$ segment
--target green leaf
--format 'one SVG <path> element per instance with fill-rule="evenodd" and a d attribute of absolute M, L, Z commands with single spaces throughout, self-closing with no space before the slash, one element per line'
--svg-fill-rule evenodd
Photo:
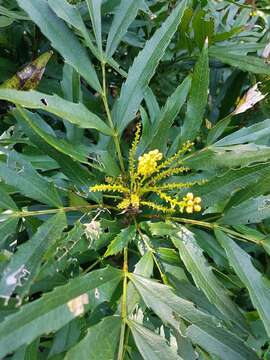
<path fill-rule="evenodd" d="M 85 301 L 86 293 L 108 282 L 113 281 L 120 280 L 122 276 L 122 272 L 107 266 L 107 268 L 93 271 L 86 275 L 81 276 L 69 281 L 66 285 L 58 287 L 50 293 L 46 294 L 39 299 L 22 306 L 19 311 L 6 317 L 0 324 L 0 356 L 4 357 L 7 354 L 15 350 L 20 346 L 33 340 L 40 335 L 55 331 L 62 327 L 78 315 L 70 302 L 83 294 Z"/>
<path fill-rule="evenodd" d="M 16 204 L 7 192 L 0 186 L 0 208 L 7 209 L 15 210 L 16 211 L 18 209 Z"/>
<path fill-rule="evenodd" d="M 225 250 L 230 264 L 238 276 L 246 287 L 249 293 L 252 302 L 254 306 L 257 310 L 267 332 L 268 336 L 270 336 L 270 314 L 269 310 L 270 306 L 270 281 L 259 272 L 254 266 L 252 262 L 252 258 L 234 241 L 228 236 L 220 230 L 216 230 L 216 235 L 222 246 Z"/>
<path fill-rule="evenodd" d="M 191 78 L 189 75 L 177 88 L 171 96 L 167 100 L 164 106 L 157 117 L 151 129 L 149 129 L 148 144 L 148 149 L 158 149 L 162 152 L 164 152 L 166 145 L 166 141 L 163 140 L 168 138 L 168 133 L 175 119 L 182 107 L 186 100 L 188 93 L 190 89 L 191 82 Z"/>
<path fill-rule="evenodd" d="M 147 41 L 145 46 L 134 61 L 128 72 L 128 78 L 122 87 L 120 97 L 115 104 L 113 110 L 113 118 L 121 134 L 125 128 L 134 118 L 138 110 L 148 84 L 153 75 L 155 70 L 165 51 L 181 20 L 181 18 L 186 6 L 186 1 L 182 1 L 171 13 L 169 17 L 164 22 L 161 28 L 155 32 L 151 39 Z"/>
<path fill-rule="evenodd" d="M 109 316 L 104 318 L 101 322 L 89 328 L 85 337 L 80 341 L 69 351 L 67 353 L 64 359 L 67 360 L 72 360 L 78 358 L 82 360 L 101 360 L 110 360 L 115 359 L 116 353 L 118 346 L 121 324 L 121 318 L 117 316 Z"/>
<path fill-rule="evenodd" d="M 217 323 L 213 316 L 211 316 L 197 309 L 192 302 L 186 300 L 174 294 L 171 288 L 155 281 L 135 274 L 129 274 L 130 279 L 141 296 L 146 305 L 154 311 L 162 320 L 166 324 L 170 324 L 174 329 L 178 329 L 179 324 L 175 316 L 176 313 L 185 320 L 199 325 L 210 322 L 215 326 Z"/>
<path fill-rule="evenodd" d="M 10 26 L 14 21 L 14 20 L 5 16 L 0 16 L 0 28 L 4 28 Z"/>
<path fill-rule="evenodd" d="M 129 276 L 147 306 L 153 310 L 162 320 L 166 324 L 170 324 L 177 332 L 179 328 L 179 321 L 177 320 L 177 316 L 192 324 L 196 325 L 203 331 L 213 337 L 217 328 L 219 331 L 218 335 L 223 333 L 223 337 L 230 339 L 232 345 L 235 352 L 241 349 L 241 351 L 257 360 L 257 358 L 253 351 L 239 338 L 222 327 L 222 323 L 216 318 L 196 308 L 193 303 L 175 295 L 171 288 L 146 278 L 131 273 Z M 205 342 L 204 347 L 208 352 L 211 348 L 211 345 Z"/>
<path fill-rule="evenodd" d="M 0 14 L 1 14 L 12 19 L 23 20 L 29 20 L 28 16 L 27 16 L 20 11 L 12 11 L 3 6 L 0 6 Z"/>
<path fill-rule="evenodd" d="M 102 41 L 101 22 L 101 8 L 102 0 L 86 0 L 86 1 L 90 15 L 93 29 L 95 35 L 96 43 L 101 54 L 102 52 Z"/>
<path fill-rule="evenodd" d="M 229 322 L 234 322 L 242 331 L 246 332 L 248 328 L 245 319 L 238 308 L 230 298 L 225 289 L 215 276 L 211 267 L 207 262 L 206 258 L 204 257 L 202 249 L 198 245 L 196 239 L 193 233 L 183 226 L 179 225 L 175 225 L 178 231 L 175 235 L 171 235 L 171 239 L 175 246 L 178 248 L 180 256 L 187 269 L 190 273 L 197 287 L 203 291 L 211 303 L 215 305 L 220 312 L 225 315 L 225 316 Z"/>
<path fill-rule="evenodd" d="M 77 344 L 81 336 L 81 320 L 82 319 L 78 318 L 71 321 L 56 332 L 53 339 L 52 345 L 49 352 L 48 358 L 53 358 L 53 357 L 58 355 L 62 355 L 61 360 L 64 356 L 64 354 L 62 354 L 60 354 L 65 352 Z"/>
<path fill-rule="evenodd" d="M 231 224 L 233 225 L 258 223 L 265 219 L 270 217 L 270 195 L 266 196 L 260 196 L 256 198 L 252 198 L 245 201 L 236 206 L 234 206 L 225 211 L 224 215 L 220 221 L 221 223 L 226 224 Z"/>
<path fill-rule="evenodd" d="M 14 152 L 9 154 L 9 158 L 14 159 L 19 166 L 19 168 L 9 166 L 2 162 L 0 162 L 0 177 L 4 180 L 6 184 L 13 186 L 26 196 L 34 199 L 48 205 L 56 207 L 62 207 L 62 203 L 58 193 L 53 183 L 48 181 L 43 177 L 32 167 L 30 163 L 22 159 L 19 155 Z"/>
<path fill-rule="evenodd" d="M 228 263 L 227 258 L 225 252 L 216 239 L 212 234 L 206 231 L 200 230 L 202 229 L 193 228 L 193 231 L 196 236 L 196 240 L 198 244 L 207 255 L 221 268 L 228 268 Z"/>
<path fill-rule="evenodd" d="M 98 92 L 102 91 L 97 75 L 85 49 L 81 45 L 75 36 L 62 20 L 55 15 L 49 6 L 47 0 L 35 0 L 34 2 L 30 0 L 18 0 L 19 6 L 25 10 L 33 21 L 37 24 L 43 34 L 51 41 L 52 45 L 64 58 L 70 65 L 74 67 L 79 74 Z"/>
<path fill-rule="evenodd" d="M 192 141 L 195 137 L 200 129 L 203 120 L 208 98 L 209 76 L 209 67 L 208 52 L 208 48 L 205 46 L 202 51 L 198 61 L 195 66 L 194 73 L 192 79 L 190 94 L 187 105 L 187 110 L 183 125 L 181 131 L 181 144 L 188 140 Z"/>
<path fill-rule="evenodd" d="M 213 145 L 217 146 L 226 146 L 239 144 L 250 143 L 250 142 L 254 143 L 258 140 L 265 137 L 269 136 L 270 132 L 270 119 L 267 119 L 263 121 L 255 124 L 248 127 L 244 127 L 239 130 L 234 132 L 218 141 Z"/>
<path fill-rule="evenodd" d="M 207 139 L 207 143 L 208 145 L 214 143 L 224 132 L 229 125 L 232 120 L 232 115 L 231 117 L 230 115 L 226 117 L 217 122 L 217 124 L 211 128 L 208 134 Z"/>
<path fill-rule="evenodd" d="M 259 359 L 254 352 L 247 348 L 237 337 L 228 335 L 224 337 L 223 331 L 218 328 L 216 329 L 211 329 L 210 326 L 207 333 L 194 324 L 188 327 L 186 335 L 196 344 L 207 350 L 210 354 L 217 356 L 221 360 L 254 360 Z"/>
<path fill-rule="evenodd" d="M 134 338 L 136 344 L 144 360 L 182 360 L 176 353 L 168 344 L 164 338 L 158 335 L 136 322 L 132 320 L 128 320 L 128 325 Z"/>
<path fill-rule="evenodd" d="M 23 244 L 19 246 L 16 252 L 12 257 L 9 263 L 2 273 L 0 284 L 0 297 L 8 300 L 15 290 L 19 294 L 24 294 L 27 292 L 39 271 L 41 264 L 48 249 L 53 246 L 60 236 L 66 225 L 65 215 L 63 213 L 59 213 L 41 225 L 33 237 Z"/>
<path fill-rule="evenodd" d="M 0 214 L 0 231 L 1 235 L 0 244 L 1 248 L 2 246 L 10 235 L 13 233 L 15 233 L 17 227 L 18 221 L 18 220 L 19 219 L 10 217 L 5 219 L 2 219 Z"/>
<path fill-rule="evenodd" d="M 101 56 L 99 52 L 96 48 L 92 41 L 91 36 L 90 38 L 89 32 L 84 23 L 82 17 L 78 8 L 74 5 L 69 4 L 66 0 L 47 0 L 50 7 L 55 13 L 58 17 L 62 19 L 79 31 L 85 40 L 86 44 L 94 55 L 101 61 Z"/>
<path fill-rule="evenodd" d="M 145 277 L 150 278 L 153 272 L 153 268 L 154 262 L 152 254 L 149 250 L 141 257 L 139 261 L 135 266 L 135 268 L 134 273 Z M 127 295 L 127 313 L 130 314 L 132 313 L 135 307 L 139 302 L 140 300 L 140 296 L 134 286 L 132 282 L 128 282 Z"/>
<path fill-rule="evenodd" d="M 270 69 L 268 64 L 264 60 L 264 59 L 253 56 L 236 54 L 228 52 L 228 47 L 224 47 L 212 46 L 209 50 L 209 55 L 219 60 L 224 63 L 238 68 L 245 71 L 257 74 L 261 74 L 270 75 Z"/>
<path fill-rule="evenodd" d="M 86 31 L 86 28 L 82 18 L 80 12 L 77 7 L 71 4 L 65 0 L 48 0 L 48 3 L 50 7 L 57 16 L 67 22 L 71 25 L 76 29 L 81 31 L 82 33 Z"/>
<path fill-rule="evenodd" d="M 106 55 L 109 57 L 113 56 L 114 53 L 123 37 L 127 31 L 129 26 L 133 21 L 135 19 L 138 12 L 142 5 L 142 0 L 136 0 L 130 1 L 122 0 L 116 10 L 110 30 L 108 36 L 106 44 Z"/>
<path fill-rule="evenodd" d="M 61 87 L 64 99 L 77 103 L 82 101 L 83 97 L 81 86 L 81 77 L 70 65 L 66 63 L 63 68 L 63 75 L 61 83 Z M 74 144 L 78 145 L 83 143 L 84 134 L 84 130 L 69 122 L 64 120 L 66 131 L 66 136 L 68 140 Z"/>
<path fill-rule="evenodd" d="M 134 240 L 136 236 L 136 230 L 134 225 L 130 225 L 130 226 L 126 228 L 121 230 L 121 231 L 113 240 L 109 245 L 105 254 L 104 257 L 115 255 L 123 250 L 129 243 L 130 242 Z"/>
<path fill-rule="evenodd" d="M 112 135 L 112 130 L 96 115 L 88 110 L 83 104 L 70 102 L 56 95 L 49 95 L 35 91 L 21 91 L 10 89 L 0 89 L 0 99 L 12 102 L 31 109 L 41 109 L 49 112 L 72 123 L 77 125 L 82 128 L 95 129 L 102 132 L 107 135 Z"/>
<path fill-rule="evenodd" d="M 205 20 L 206 11 L 202 9 L 196 12 L 195 11 L 194 17 L 192 23 L 192 25 L 194 33 L 194 38 L 195 42 L 200 49 L 202 49 L 204 45 L 206 38 L 207 38 L 211 41 L 212 38 L 214 33 L 215 27 L 215 23 L 214 19 L 210 17 L 209 20 Z"/>
<path fill-rule="evenodd" d="M 41 149 L 43 153 L 48 154 L 51 158 L 55 159 L 61 168 L 61 170 L 66 176 L 69 179 L 77 186 L 80 188 L 83 187 L 88 193 L 89 186 L 94 183 L 96 183 L 93 178 L 92 174 L 84 167 L 70 157 L 61 153 L 54 148 L 53 148 L 41 137 L 29 127 L 17 110 L 15 110 L 11 113 L 13 113 L 16 119 L 20 124 L 23 128 L 24 131 L 30 139 L 33 144 L 39 149 Z M 37 113 L 28 113 L 32 120 L 34 122 L 40 127 L 47 131 L 47 125 L 41 118 Z"/>
<path fill-rule="evenodd" d="M 265 146 L 261 145 L 251 144 L 243 144 L 239 145 L 219 147 L 210 146 L 209 148 L 205 148 L 189 157 L 185 160 L 183 162 L 185 165 L 195 169 L 205 170 L 213 169 L 242 167 L 258 162 L 264 162 L 270 159 L 270 147 Z"/>
<path fill-rule="evenodd" d="M 216 176 L 208 182 L 200 186 L 195 186 L 191 189 L 194 193 L 198 193 L 203 200 L 203 206 L 205 207 L 213 205 L 223 201 L 229 200 L 234 194 L 240 190 L 245 188 L 250 185 L 255 184 L 264 179 L 265 177 L 270 175 L 270 166 L 267 164 L 262 164 L 260 165 L 255 165 L 238 169 L 233 169 L 226 171 L 226 172 Z"/>
<path fill-rule="evenodd" d="M 33 114 L 29 111 L 25 110 L 18 106 L 17 112 L 18 112 L 17 116 L 21 114 L 20 120 L 25 122 L 35 133 L 51 146 L 60 152 L 65 154 L 69 156 L 75 160 L 88 164 L 87 157 L 87 150 L 79 145 L 76 145 L 76 147 L 65 139 L 58 138 L 52 135 L 45 131 L 40 127 L 38 125 L 34 120 Z M 16 118 L 16 111 L 16 109 L 13 113 Z"/>

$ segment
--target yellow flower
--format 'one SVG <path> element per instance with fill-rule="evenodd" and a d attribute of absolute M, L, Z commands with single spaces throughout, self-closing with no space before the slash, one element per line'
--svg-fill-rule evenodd
<path fill-rule="evenodd" d="M 153 174 L 156 171 L 157 167 L 157 162 L 162 159 L 162 153 L 161 153 L 156 149 L 155 149 L 139 157 L 138 165 L 138 169 L 137 171 L 138 175 L 145 176 L 149 176 Z"/>
<path fill-rule="evenodd" d="M 121 201 L 117 206 L 117 208 L 121 209 L 125 209 L 129 207 L 130 203 L 130 199 L 125 199 Z"/>
<path fill-rule="evenodd" d="M 194 203 L 199 204 L 201 203 L 201 198 L 199 197 L 195 197 L 194 199 Z"/>
<path fill-rule="evenodd" d="M 186 208 L 186 212 L 189 213 L 193 213 L 193 206 L 187 206 Z"/>
<path fill-rule="evenodd" d="M 196 212 L 200 212 L 201 210 L 201 201 L 202 201 L 200 197 L 194 197 L 193 193 L 189 192 L 191 193 L 187 193 L 185 197 L 184 196 L 185 206 L 184 204 L 185 210 L 186 212 L 191 214 L 192 213 L 195 211 Z"/>
<path fill-rule="evenodd" d="M 129 151 L 129 166 L 128 173 L 121 177 L 121 175 L 115 178 L 107 177 L 106 184 L 100 184 L 92 186 L 90 190 L 94 192 L 117 192 L 123 195 L 116 208 L 135 214 L 139 212 L 140 207 L 147 206 L 148 208 L 167 214 L 177 212 L 190 214 L 201 211 L 201 197 L 194 197 L 193 193 L 189 192 L 183 198 L 179 198 L 176 191 L 177 189 L 188 188 L 196 184 L 201 184 L 205 181 L 183 182 L 166 182 L 166 180 L 174 176 L 192 170 L 181 165 L 184 163 L 181 159 L 181 155 L 190 150 L 194 143 L 188 142 L 172 156 L 162 161 L 163 157 L 162 153 L 157 149 L 148 152 L 139 157 L 138 161 L 136 161 L 136 152 L 140 140 L 141 126 L 138 123 L 134 140 Z M 146 195 L 151 193 L 156 195 L 159 199 L 157 203 L 148 200 Z M 159 203 L 161 201 L 166 202 L 165 206 Z M 116 199 L 120 197 L 112 195 L 111 197 Z"/>
<path fill-rule="evenodd" d="M 131 194 L 130 201 L 130 202 L 132 206 L 132 207 L 137 208 L 139 208 L 140 199 L 138 195 L 136 194 Z"/>
<path fill-rule="evenodd" d="M 194 196 L 193 193 L 189 192 L 191 193 L 187 193 L 186 195 L 186 199 L 189 200 L 193 200 Z"/>

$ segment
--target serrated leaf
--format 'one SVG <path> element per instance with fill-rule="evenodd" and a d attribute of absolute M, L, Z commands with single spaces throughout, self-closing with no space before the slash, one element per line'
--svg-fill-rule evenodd
<path fill-rule="evenodd" d="M 50 8 L 46 0 L 35 0 L 34 2 L 30 0 L 18 0 L 19 6 L 27 12 L 30 17 L 37 25 L 45 36 L 51 41 L 52 45 L 64 58 L 69 64 L 73 66 L 76 70 L 96 91 L 101 92 L 102 90 L 95 70 L 88 56 L 86 51 L 72 32 L 61 19 L 56 16 Z"/>
<path fill-rule="evenodd" d="M 150 278 L 153 272 L 153 268 L 154 262 L 152 254 L 149 250 L 141 257 L 139 261 L 135 266 L 135 268 L 134 273 L 145 277 Z M 130 314 L 132 313 L 136 305 L 140 300 L 140 296 L 134 287 L 134 286 L 131 281 L 128 283 L 127 294 L 127 313 Z"/>
<path fill-rule="evenodd" d="M 107 39 L 106 46 L 106 55 L 109 57 L 113 56 L 114 53 L 123 37 L 127 31 L 129 26 L 136 17 L 138 11 L 142 5 L 142 0 L 136 0 L 130 1 L 122 0 L 116 10 L 110 29 Z"/>
<path fill-rule="evenodd" d="M 70 308 L 67 304 L 71 301 L 108 282 L 114 280 L 120 281 L 123 272 L 110 267 L 93 271 L 86 275 L 81 276 L 69 281 L 66 285 L 58 287 L 53 291 L 45 295 L 39 299 L 22 306 L 20 310 L 13 314 L 8 316 L 0 323 L 0 356 L 4 357 L 7 354 L 15 350 L 20 346 L 33 340 L 39 335 L 55 331 L 62 327 L 77 316 Z M 91 306 L 91 298 L 90 303 Z"/>
<path fill-rule="evenodd" d="M 68 351 L 64 359 L 67 360 L 72 360 L 76 358 L 80 358 L 82 360 L 101 360 L 111 360 L 115 358 L 116 353 L 118 345 L 119 338 L 121 325 L 121 318 L 117 316 L 109 316 L 104 318 L 101 322 L 89 328 L 84 338 L 75 345 L 72 349 Z"/>
<path fill-rule="evenodd" d="M 150 116 L 151 122 L 155 122 L 156 119 L 158 114 L 160 113 L 160 108 L 157 99 L 155 95 L 150 87 L 147 87 L 145 92 L 144 95 L 144 99 L 146 103 L 148 111 Z"/>
<path fill-rule="evenodd" d="M 102 41 L 101 22 L 101 8 L 102 0 L 86 0 L 86 1 L 91 19 L 93 30 L 95 35 L 96 43 L 101 54 L 102 52 Z"/>
<path fill-rule="evenodd" d="M 136 344 L 144 360 L 181 360 L 182 358 L 178 356 L 176 352 L 169 346 L 164 338 L 156 334 L 145 327 L 136 322 L 132 320 L 128 320 L 128 325 L 134 338 Z"/>
<path fill-rule="evenodd" d="M 0 186 L 0 208 L 7 209 L 11 209 L 16 211 L 18 209 L 16 204 L 8 193 Z"/>
<path fill-rule="evenodd" d="M 219 329 L 219 334 L 223 333 L 224 338 L 230 338 L 234 353 L 240 351 L 250 355 L 250 359 L 258 359 L 252 349 L 245 345 L 245 343 L 239 338 L 224 328 L 219 320 L 213 316 L 196 308 L 193 303 L 175 295 L 171 288 L 141 276 L 130 274 L 129 277 L 142 297 L 146 305 L 150 308 L 162 319 L 165 324 L 170 324 L 177 332 L 179 328 L 179 321 L 177 320 L 177 316 L 192 324 L 196 325 L 203 331 L 213 337 L 215 333 L 215 329 Z M 206 342 L 203 347 L 208 351 L 212 348 Z"/>
<path fill-rule="evenodd" d="M 60 152 L 63 153 L 80 162 L 88 164 L 87 158 L 88 154 L 86 149 L 80 146 L 79 144 L 75 146 L 71 143 L 64 139 L 58 138 L 50 134 L 42 129 L 35 121 L 32 113 L 18 106 L 17 112 L 16 109 L 13 113 L 16 118 L 16 111 L 17 115 L 21 116 L 19 121 L 24 121 L 35 133 L 51 146 Z"/>
<path fill-rule="evenodd" d="M 20 157 L 18 153 L 13 152 L 9 154 L 9 158 L 15 161 L 19 166 L 20 168 L 0 162 L 0 177 L 4 180 L 6 184 L 13 186 L 17 189 L 23 194 L 40 202 L 52 206 L 57 207 L 61 207 L 62 203 L 59 195 L 53 183 L 48 181 L 43 177 L 33 168 L 29 162 L 27 162 Z"/>
<path fill-rule="evenodd" d="M 238 339 L 234 336 L 230 336 L 230 334 L 224 337 L 223 331 L 219 329 L 213 329 L 209 328 L 207 333 L 195 325 L 192 325 L 187 328 L 187 335 L 192 341 L 194 343 L 206 349 L 211 354 L 217 356 L 221 360 L 254 360 L 259 359 L 254 352 L 250 350 Z"/>
<path fill-rule="evenodd" d="M 106 252 L 104 256 L 106 257 L 110 256 L 115 255 L 123 250 L 129 243 L 129 242 L 133 241 L 136 235 L 136 229 L 134 225 L 130 225 L 130 226 L 126 228 L 121 230 L 120 232 L 113 240 L 109 245 Z"/>
<path fill-rule="evenodd" d="M 265 177 L 270 175 L 270 166 L 267 164 L 262 164 L 242 168 L 238 169 L 233 169 L 226 171 L 226 172 L 216 176 L 208 182 L 200 186 L 195 186 L 191 189 L 194 193 L 198 193 L 203 200 L 204 207 L 210 206 L 218 203 L 222 201 L 228 200 L 237 192 L 242 189 L 245 189 L 248 185 L 256 184 L 260 181 Z"/>
<path fill-rule="evenodd" d="M 16 252 L 12 257 L 6 268 L 3 271 L 0 282 L 0 297 L 8 300 L 15 291 L 20 294 L 24 294 L 28 291 L 38 272 L 45 254 L 51 246 L 53 246 L 60 236 L 66 224 L 65 215 L 62 213 L 58 213 L 39 227 L 35 235 L 25 243 L 19 246 Z"/>
<path fill-rule="evenodd" d="M 195 237 L 193 233 L 183 226 L 179 225 L 174 225 L 179 231 L 175 234 L 170 236 L 172 241 L 179 251 L 180 256 L 187 269 L 190 273 L 197 287 L 203 291 L 211 303 L 213 303 L 222 314 L 224 314 L 229 322 L 233 322 L 242 329 L 246 333 L 248 328 L 245 319 L 238 308 L 230 298 L 225 289 L 215 276 L 211 267 L 204 256 L 202 250 L 198 245 Z"/>
<path fill-rule="evenodd" d="M 232 119 L 232 115 L 231 117 L 230 115 L 226 117 L 217 122 L 217 124 L 211 128 L 208 134 L 207 139 L 207 143 L 208 145 L 214 143 L 224 132 L 229 125 Z"/>
<path fill-rule="evenodd" d="M 101 61 L 101 56 L 99 52 L 93 43 L 88 30 L 85 25 L 79 10 L 77 6 L 69 3 L 65 0 L 47 0 L 50 7 L 55 13 L 58 17 L 62 19 L 79 31 L 84 38 L 86 44 L 94 55 Z"/>
<path fill-rule="evenodd" d="M 222 268 L 226 268 L 228 267 L 228 263 L 227 258 L 225 252 L 216 239 L 212 234 L 206 231 L 200 230 L 202 229 L 193 228 L 193 231 L 196 236 L 196 240 L 199 245 L 206 254 L 213 259 L 213 260 L 218 266 Z"/>
<path fill-rule="evenodd" d="M 262 59 L 258 57 L 246 55 L 242 55 L 234 53 L 228 52 L 228 47 L 224 47 L 212 46 L 209 50 L 209 55 L 219 60 L 224 63 L 238 68 L 242 70 L 242 71 L 246 71 L 257 74 L 261 74 L 270 75 L 270 68 L 268 64 Z"/>
<path fill-rule="evenodd" d="M 13 103 L 18 104 L 24 107 L 32 109 L 40 109 L 47 111 L 80 127 L 83 128 L 95 129 L 102 132 L 107 135 L 111 135 L 112 131 L 98 116 L 88 110 L 83 104 L 70 102 L 56 95 L 49 95 L 39 92 L 31 90 L 32 91 L 21 91 L 10 89 L 0 89 L 0 99 L 12 102 Z"/>
<path fill-rule="evenodd" d="M 154 311 L 162 320 L 166 324 L 170 324 L 174 329 L 178 329 L 179 325 L 178 321 L 175 316 L 175 312 L 186 321 L 200 325 L 209 322 L 215 326 L 216 322 L 215 318 L 197 309 L 192 302 L 186 300 L 174 294 L 171 288 L 165 285 L 159 283 L 151 279 L 148 279 L 142 276 L 130 274 L 130 279 L 141 296 L 146 305 Z"/>
<path fill-rule="evenodd" d="M 171 13 L 169 17 L 164 22 L 161 28 L 155 32 L 151 39 L 147 41 L 145 46 L 134 61 L 133 64 L 129 70 L 127 79 L 122 87 L 120 97 L 115 104 L 113 108 L 113 118 L 120 132 L 121 133 L 125 128 L 134 118 L 141 102 L 144 96 L 144 93 L 150 80 L 154 73 L 154 71 L 162 57 L 167 47 L 181 20 L 181 18 L 186 6 L 186 1 L 182 1 Z"/>
<path fill-rule="evenodd" d="M 226 146 L 239 144 L 250 143 L 250 142 L 254 143 L 258 140 L 265 137 L 269 136 L 270 132 L 270 119 L 267 119 L 263 121 L 255 124 L 248 127 L 244 127 L 223 138 L 215 143 L 214 146 Z"/>
<path fill-rule="evenodd" d="M 208 49 L 206 45 L 202 51 L 197 63 L 196 63 L 192 80 L 190 95 L 187 104 L 187 110 L 183 125 L 181 129 L 181 144 L 188 140 L 192 141 L 197 134 L 201 126 L 206 108 L 208 96 L 209 78 L 209 70 Z"/>
<path fill-rule="evenodd" d="M 258 162 L 264 162 L 270 159 L 270 147 L 265 146 L 261 145 L 257 145 L 252 143 L 253 144 L 244 144 L 231 146 L 217 147 L 211 146 L 208 148 L 206 148 L 183 161 L 185 165 L 195 169 L 206 170 L 212 169 L 229 168 L 242 167 Z"/>
<path fill-rule="evenodd" d="M 225 250 L 230 264 L 238 276 L 246 287 L 249 293 L 252 302 L 255 308 L 257 309 L 261 319 L 267 332 L 268 336 L 270 336 L 270 314 L 269 310 L 270 306 L 270 281 L 260 272 L 256 269 L 252 263 L 252 259 L 249 254 L 244 251 L 240 246 L 227 235 L 220 230 L 216 230 L 216 235 L 222 246 Z"/>
<path fill-rule="evenodd" d="M 76 161 L 75 161 L 69 156 L 63 154 L 58 151 L 50 146 L 47 142 L 29 127 L 19 114 L 15 109 L 12 113 L 13 113 L 16 119 L 20 124 L 23 128 L 23 130 L 37 148 L 41 149 L 43 153 L 48 154 L 52 158 L 56 160 L 60 167 L 62 172 L 66 175 L 67 178 L 71 180 L 74 184 L 80 188 L 82 187 L 88 191 L 90 185 L 95 182 L 91 173 L 84 167 Z M 38 126 L 42 127 L 46 131 L 50 131 L 46 124 L 37 113 L 31 113 L 31 118 Z"/>
<path fill-rule="evenodd" d="M 258 223 L 265 219 L 270 217 L 270 195 L 266 196 L 260 196 L 256 198 L 252 198 L 245 201 L 239 204 L 240 205 L 233 206 L 224 212 L 224 215 L 220 221 L 221 223 L 226 224 L 238 225 L 243 224 L 247 224 Z"/>
<path fill-rule="evenodd" d="M 186 100 L 188 93 L 190 89 L 191 82 L 191 78 L 189 75 L 177 88 L 173 93 L 167 100 L 164 106 L 161 110 L 152 126 L 149 130 L 148 143 L 148 149 L 158 149 L 162 152 L 164 152 L 166 145 L 166 141 L 164 141 L 168 136 L 168 132 L 172 125 L 175 119 L 182 107 Z"/>
<path fill-rule="evenodd" d="M 53 338 L 52 345 L 49 352 L 48 358 L 53 358 L 53 357 L 61 354 L 63 359 L 64 356 L 63 353 L 70 349 L 73 346 L 78 342 L 81 335 L 81 320 L 82 319 L 78 318 L 71 321 L 63 327 L 57 331 Z"/>

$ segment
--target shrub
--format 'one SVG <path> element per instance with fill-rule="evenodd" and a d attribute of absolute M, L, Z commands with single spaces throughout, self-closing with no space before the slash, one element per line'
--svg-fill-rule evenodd
<path fill-rule="evenodd" d="M 269 358 L 270 310 L 269 253 L 270 180 L 269 113 L 269 2 L 232 1 L 98 0 L 94 1 L 38 0 L 5 0 L 0 7 L 2 84 L 0 88 L 1 112 L 0 206 L 1 258 L 0 296 L 1 300 L 0 357 L 8 359 L 117 359 L 176 360 L 209 359 L 240 360 Z"/>

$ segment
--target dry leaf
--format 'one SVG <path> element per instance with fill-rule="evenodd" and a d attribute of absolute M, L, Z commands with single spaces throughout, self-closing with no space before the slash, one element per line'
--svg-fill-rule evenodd
<path fill-rule="evenodd" d="M 233 112 L 232 114 L 234 115 L 242 113 L 253 107 L 254 105 L 265 98 L 267 94 L 262 94 L 258 88 L 258 85 L 261 83 L 257 83 L 252 87 L 250 88 L 240 100 L 236 108 Z"/>
<path fill-rule="evenodd" d="M 67 303 L 67 305 L 70 311 L 76 316 L 78 316 L 84 313 L 84 305 L 85 305 L 89 304 L 89 300 L 87 292 L 71 300 Z"/>

